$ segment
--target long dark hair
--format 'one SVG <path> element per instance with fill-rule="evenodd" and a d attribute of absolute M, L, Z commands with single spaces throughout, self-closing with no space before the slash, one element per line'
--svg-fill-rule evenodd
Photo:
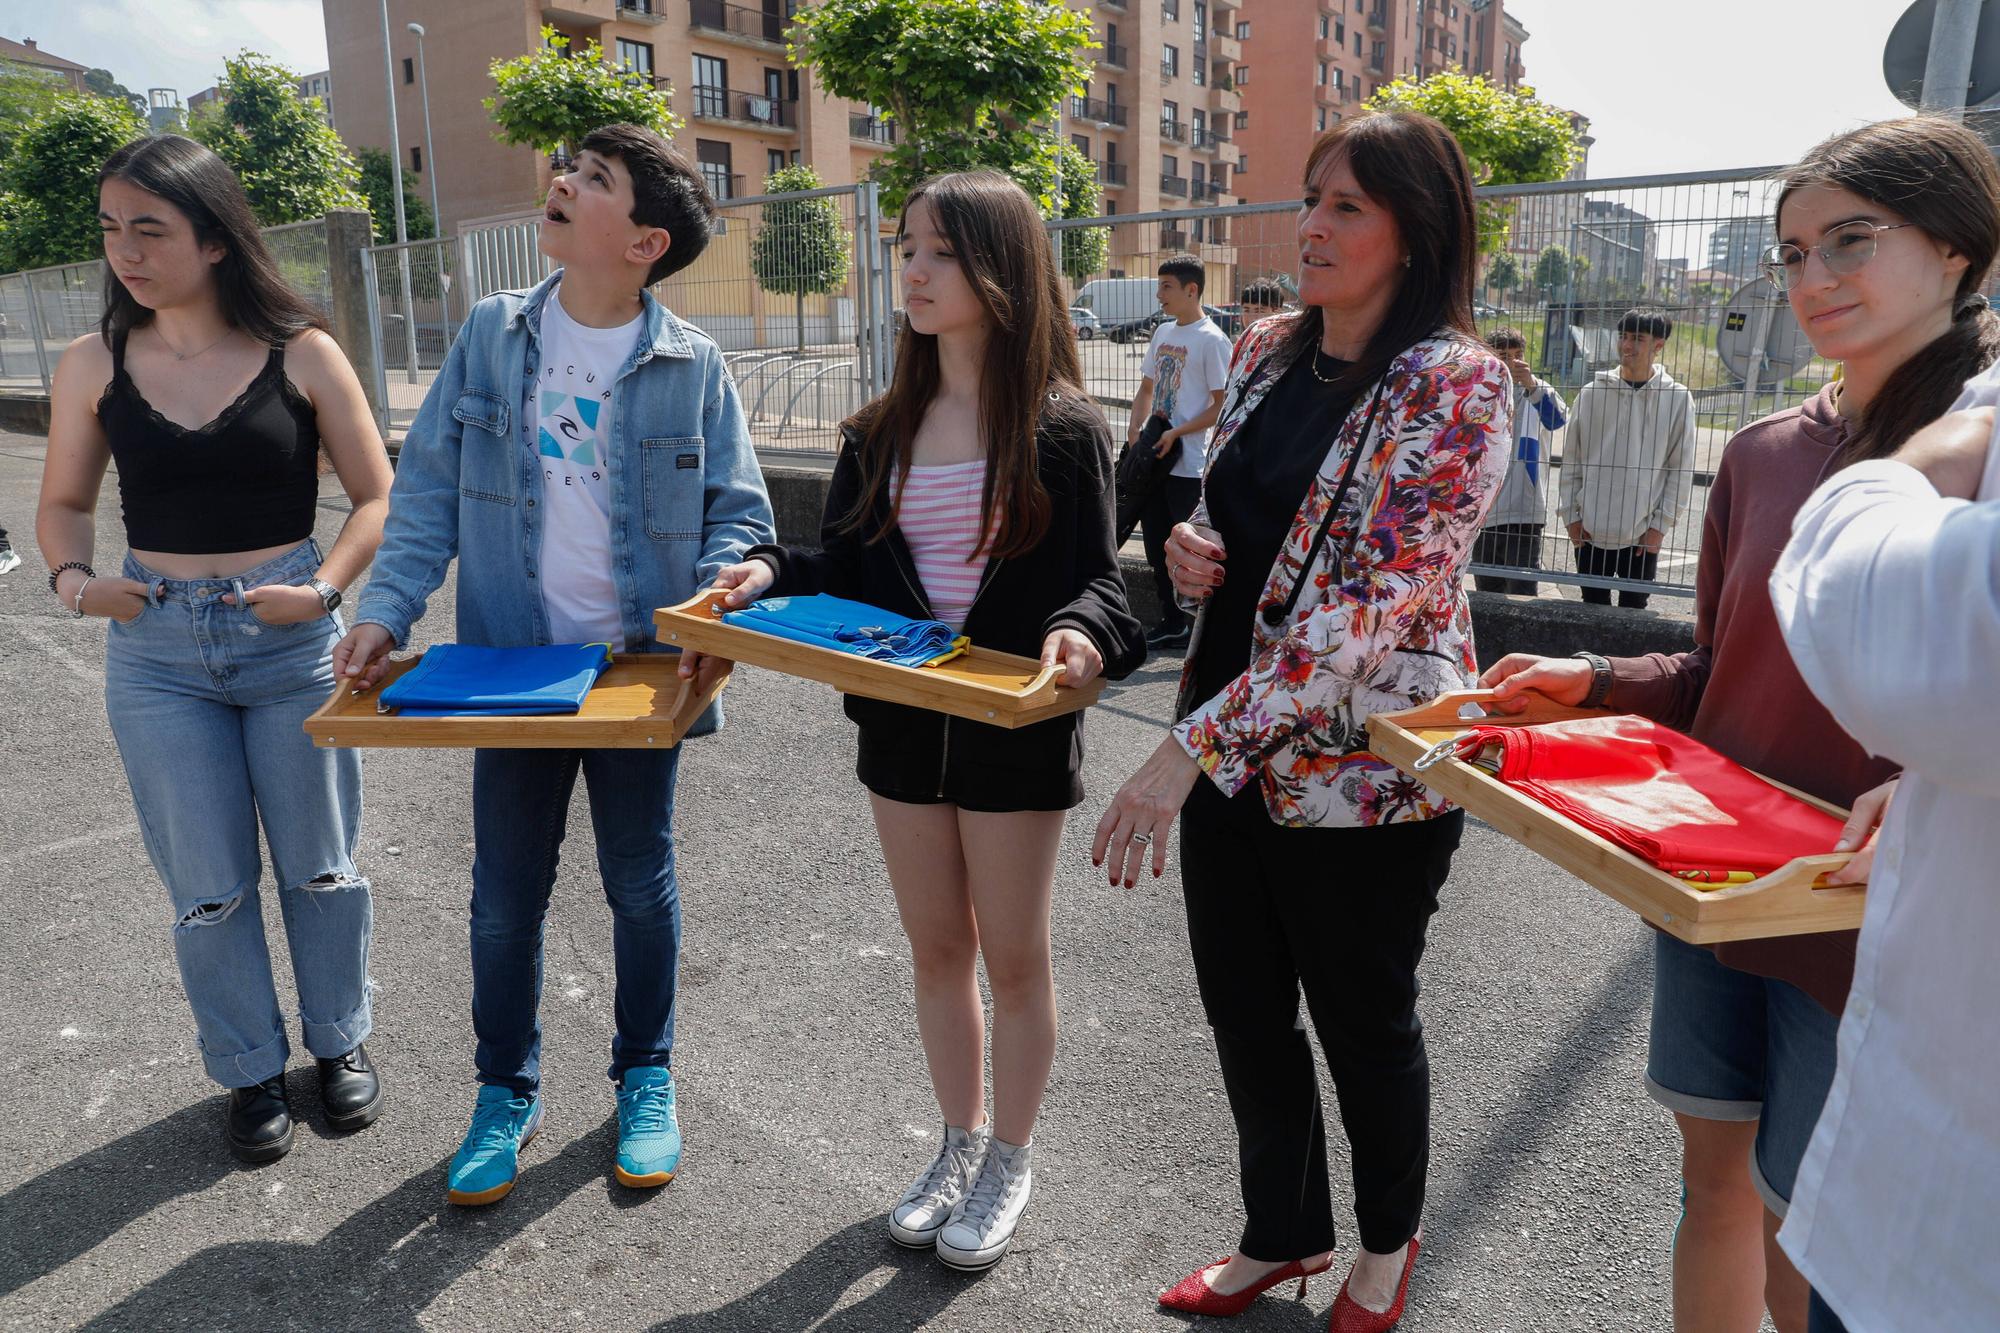
<path fill-rule="evenodd" d="M 2000 357 L 2000 322 L 1979 293 L 2000 250 L 2000 172 L 1985 141 L 1959 123 L 1938 116 L 1913 116 L 1874 124 L 1824 140 L 1782 174 L 1774 221 L 1792 192 L 1812 185 L 1841 189 L 1886 207 L 1969 261 L 1956 287 L 1951 328 L 1897 366 L 1863 410 L 1832 464 L 1835 468 L 1890 454 L 1919 429 L 1946 413 L 1966 382 Z"/>
<path fill-rule="evenodd" d="M 287 284 L 268 249 L 237 176 L 217 154 L 191 139 L 177 135 L 157 135 L 132 141 L 109 156 L 99 174 L 98 185 L 115 177 L 166 201 L 189 219 L 199 243 L 220 245 L 226 254 L 212 267 L 219 305 L 226 322 L 267 346 L 281 347 L 306 329 L 327 330 L 325 317 Z M 101 334 L 107 342 L 151 321 L 154 312 L 137 302 L 107 264 Z"/>
<path fill-rule="evenodd" d="M 1316 138 L 1301 176 L 1306 187 L 1344 155 L 1364 193 L 1393 217 L 1409 259 L 1396 298 L 1360 356 L 1343 372 L 1342 381 L 1351 389 L 1373 382 L 1407 347 L 1445 328 L 1477 341 L 1472 309 L 1477 243 L 1472 178 L 1464 153 L 1452 135 L 1437 119 L 1401 110 L 1374 113 L 1341 122 Z M 1323 311 L 1309 305 L 1289 331 L 1283 351 L 1287 362 L 1319 346 L 1324 326 Z"/>
<path fill-rule="evenodd" d="M 906 198 L 899 233 L 919 200 L 929 203 L 935 221 L 992 322 L 981 367 L 980 410 L 987 467 L 982 503 L 982 544 L 993 557 L 1016 556 L 1032 548 L 1048 530 L 1051 503 L 1038 475 L 1036 435 L 1039 424 L 1101 417 L 1083 389 L 1081 370 L 1060 277 L 1040 214 L 1022 187 L 995 171 L 941 174 L 922 183 Z M 859 531 L 899 470 L 907 472 L 916 433 L 941 383 L 937 339 L 903 326 L 890 388 L 847 422 L 861 437 L 862 492 L 844 528 Z M 896 519 L 893 508 L 889 520 L 867 538 L 878 541 Z"/>

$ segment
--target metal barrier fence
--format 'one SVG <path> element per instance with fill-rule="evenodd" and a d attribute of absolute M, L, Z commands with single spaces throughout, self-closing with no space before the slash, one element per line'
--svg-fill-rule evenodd
<path fill-rule="evenodd" d="M 47 391 L 63 349 L 76 338 L 98 330 L 104 309 L 104 267 L 101 258 L 0 275 L 0 388 Z M 324 311 L 331 311 L 331 276 L 324 220 L 313 220 L 263 229 L 263 234 L 283 275 L 294 288 Z"/>
<path fill-rule="evenodd" d="M 862 239 L 879 231 L 875 186 L 867 184 L 721 201 L 711 243 L 694 263 L 655 286 L 652 293 L 680 319 L 706 332 L 724 352 L 759 447 L 767 451 L 827 453 L 837 448 L 837 424 L 886 384 L 876 251 Z M 555 266 L 538 248 L 541 214 L 531 213 L 468 226 L 458 237 L 374 247 L 363 254 L 377 348 L 376 383 L 392 433 L 408 427 L 472 305 L 495 291 L 524 289 L 544 279 Z"/>

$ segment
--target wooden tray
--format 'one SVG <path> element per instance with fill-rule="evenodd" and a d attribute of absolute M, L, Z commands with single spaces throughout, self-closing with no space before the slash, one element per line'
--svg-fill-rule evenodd
<path fill-rule="evenodd" d="M 586 696 L 579 712 L 573 715 L 449 718 L 405 717 L 377 712 L 379 693 L 422 658 L 392 662 L 376 687 L 356 693 L 343 683 L 303 724 L 317 747 L 492 748 L 673 748 L 729 680 L 726 674 L 710 690 L 699 694 L 677 675 L 679 656 L 662 653 L 618 654 Z"/>
<path fill-rule="evenodd" d="M 1415 764 L 1437 742 L 1477 725 L 1522 725 L 1601 715 L 1606 711 L 1569 708 L 1535 696 L 1524 714 L 1461 718 L 1461 708 L 1493 699 L 1491 689 L 1449 692 L 1427 706 L 1372 716 L 1368 724 L 1372 752 L 1466 809 L 1469 813 L 1565 869 L 1678 938 L 1694 944 L 1858 929 L 1864 909 L 1864 885 L 1813 888 L 1817 878 L 1848 863 L 1851 852 L 1804 856 L 1751 883 L 1705 889 L 1668 874 L 1522 794 L 1470 763 L 1450 757 L 1418 774 Z M 1776 782 L 1772 784 L 1844 820 L 1848 812 Z"/>
<path fill-rule="evenodd" d="M 1086 708 L 1097 700 L 1104 686 L 1101 676 L 1076 689 L 1059 684 L 1060 667 L 1044 669 L 1037 660 L 974 646 L 956 659 L 936 667 L 909 668 L 805 644 L 722 622 L 717 604 L 723 594 L 711 589 L 680 605 L 656 610 L 657 636 L 662 642 L 824 683 L 842 691 L 1013 729 Z"/>

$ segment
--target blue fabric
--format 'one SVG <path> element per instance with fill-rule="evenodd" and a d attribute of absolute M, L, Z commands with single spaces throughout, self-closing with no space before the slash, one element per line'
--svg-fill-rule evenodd
<path fill-rule="evenodd" d="M 951 652 L 955 636 L 951 627 L 936 620 L 909 619 L 877 607 L 824 594 L 804 596 L 768 598 L 722 616 L 724 622 L 787 639 L 907 667 L 917 667 Z"/>
<path fill-rule="evenodd" d="M 446 643 L 429 649 L 420 663 L 384 690 L 380 702 L 407 717 L 560 715 L 576 713 L 592 685 L 611 664 L 611 654 L 604 644 L 498 648 Z"/>
<path fill-rule="evenodd" d="M 528 292 L 498 292 L 480 301 L 462 328 L 408 433 L 399 457 L 384 538 L 359 601 L 355 622 L 381 624 L 403 645 L 456 558 L 456 642 L 494 646 L 539 645 L 552 641 L 537 571 L 543 558 L 542 470 L 526 400 L 539 356 L 540 315 L 559 273 Z M 610 475 L 612 564 L 625 640 L 631 651 L 672 651 L 655 639 L 654 609 L 684 602 L 753 545 L 774 540 L 772 512 L 741 404 L 715 342 L 645 294 L 645 331 L 612 382 L 612 440 L 604 458 Z M 720 723 L 713 703 L 688 734 L 705 735 Z"/>

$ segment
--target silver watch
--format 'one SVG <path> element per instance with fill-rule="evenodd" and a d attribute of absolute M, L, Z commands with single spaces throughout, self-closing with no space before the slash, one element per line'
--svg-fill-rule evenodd
<path fill-rule="evenodd" d="M 341 604 L 343 597 L 342 591 L 337 587 L 323 580 L 315 578 L 308 581 L 307 586 L 314 590 L 319 596 L 327 613 L 331 613 Z"/>

